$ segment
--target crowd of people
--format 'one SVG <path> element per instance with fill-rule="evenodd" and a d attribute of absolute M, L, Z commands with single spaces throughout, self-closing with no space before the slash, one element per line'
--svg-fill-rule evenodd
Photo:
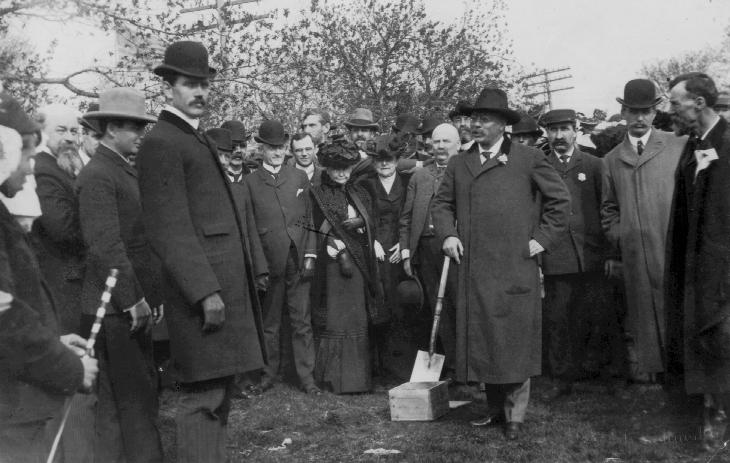
<path fill-rule="evenodd" d="M 155 70 L 168 103 L 157 117 L 147 114 L 144 94 L 132 88 L 107 89 L 82 117 L 72 107 L 56 104 L 39 108 L 31 119 L 7 90 L 0 93 L 0 403 L 0 461 L 47 462 L 55 436 L 62 436 L 54 461 L 163 461 L 163 452 L 157 423 L 159 382 L 152 331 L 165 327 L 169 341 L 169 372 L 175 383 L 176 456 L 179 462 L 226 462 L 226 427 L 233 399 L 266 394 L 291 369 L 303 394 L 372 392 L 374 378 L 386 376 L 405 330 L 422 348 L 428 337 L 417 325 L 429 325 L 445 256 L 451 259 L 438 346 L 448 359 L 442 377 L 455 387 L 478 385 L 485 394 L 489 412 L 471 426 L 503 426 L 506 440 L 521 438 L 534 376 L 551 376 L 550 400 L 572 393 L 575 383 L 592 375 L 664 386 L 668 394 L 702 396 L 706 448 L 721 447 L 730 385 L 730 131 L 725 119 L 730 101 L 704 73 L 681 74 L 669 83 L 667 117 L 656 117 L 665 98 L 655 82 L 638 78 L 625 84 L 619 123 L 600 129 L 571 109 L 552 109 L 536 120 L 511 108 L 504 90 L 488 87 L 471 101 L 460 101 L 447 117 L 399 114 L 387 134 L 367 107 L 353 109 L 337 134 L 328 111 L 316 109 L 304 113 L 299 131 L 291 136 L 277 119 L 262 122 L 253 138 L 240 120 L 201 130 L 213 76 L 204 45 L 183 40 L 170 45 Z M 28 177 L 41 209 L 38 218 L 11 212 L 5 204 L 23 189 Z M 86 349 L 100 302 L 108 304 L 93 352 Z M 110 298 L 102 298 L 111 268 L 119 272 Z"/>

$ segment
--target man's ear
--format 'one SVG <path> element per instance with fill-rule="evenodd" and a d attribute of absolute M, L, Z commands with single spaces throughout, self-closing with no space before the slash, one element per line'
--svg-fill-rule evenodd
<path fill-rule="evenodd" d="M 168 101 L 172 99 L 172 86 L 169 82 L 165 81 L 162 81 L 162 92 L 165 97 Z"/>
<path fill-rule="evenodd" d="M 701 111 L 707 108 L 708 107 L 705 98 L 701 96 L 697 96 L 694 100 L 698 110 Z"/>
<path fill-rule="evenodd" d="M 329 122 L 328 122 L 324 124 L 323 125 L 323 133 L 325 133 L 325 134 L 329 132 L 331 128 L 331 126 Z"/>

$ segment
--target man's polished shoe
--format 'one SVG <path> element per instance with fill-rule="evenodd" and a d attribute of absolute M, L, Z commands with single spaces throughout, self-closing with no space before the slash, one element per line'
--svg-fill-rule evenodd
<path fill-rule="evenodd" d="M 517 422 L 508 422 L 505 427 L 505 436 L 507 440 L 517 440 L 521 432 L 521 423 Z"/>
<path fill-rule="evenodd" d="M 470 422 L 471 426 L 477 427 L 481 427 L 492 426 L 505 423 L 505 418 L 503 413 L 498 413 L 494 414 L 490 414 L 480 419 L 476 420 Z"/>

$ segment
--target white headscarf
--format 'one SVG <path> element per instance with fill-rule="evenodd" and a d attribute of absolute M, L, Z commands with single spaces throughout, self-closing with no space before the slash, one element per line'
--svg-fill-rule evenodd
<path fill-rule="evenodd" d="M 19 133 L 13 129 L 5 126 L 0 126 L 0 185 L 17 169 L 21 159 L 22 143 L 22 139 Z"/>

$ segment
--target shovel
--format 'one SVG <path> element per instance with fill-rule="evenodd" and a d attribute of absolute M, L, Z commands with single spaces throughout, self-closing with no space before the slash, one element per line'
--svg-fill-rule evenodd
<path fill-rule="evenodd" d="M 434 312 L 434 318 L 430 337 L 429 352 L 418 350 L 410 380 L 412 382 L 437 382 L 440 378 L 444 362 L 444 355 L 438 354 L 434 354 L 434 346 L 439 327 L 444 295 L 450 262 L 450 258 L 445 255 L 439 285 L 436 304 Z"/>

